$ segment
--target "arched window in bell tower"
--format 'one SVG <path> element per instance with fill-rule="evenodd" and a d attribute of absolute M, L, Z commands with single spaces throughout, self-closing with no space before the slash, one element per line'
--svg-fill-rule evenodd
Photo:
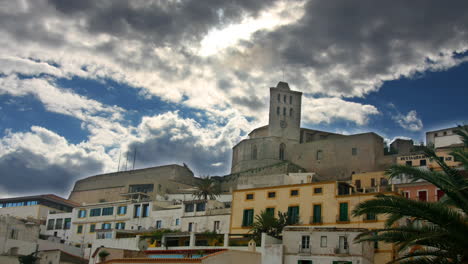
<path fill-rule="evenodd" d="M 285 144 L 283 143 L 281 143 L 279 147 L 279 159 L 281 160 L 285 160 Z"/>
<path fill-rule="evenodd" d="M 257 149 L 256 145 L 252 145 L 252 151 L 251 156 L 252 160 L 257 160 Z"/>
<path fill-rule="evenodd" d="M 286 116 L 286 108 L 283 108 L 283 115 Z"/>
<path fill-rule="evenodd" d="M 285 94 L 283 98 L 285 104 L 286 102 L 287 104 L 287 96 Z"/>
<path fill-rule="evenodd" d="M 278 102 L 282 101 L 281 100 L 280 97 L 281 99 L 281 95 L 279 93 L 277 97 Z"/>
<path fill-rule="evenodd" d="M 277 107 L 277 112 L 276 110 L 278 116 L 279 114 L 280 116 L 280 107 Z"/>
<path fill-rule="evenodd" d="M 290 108 L 289 115 L 291 118 L 293 115 L 293 110 L 294 109 Z"/>

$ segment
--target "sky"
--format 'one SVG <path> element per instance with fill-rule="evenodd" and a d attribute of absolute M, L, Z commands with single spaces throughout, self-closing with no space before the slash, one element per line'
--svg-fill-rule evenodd
<path fill-rule="evenodd" d="M 0 197 L 39 193 L 55 193 L 66 197 L 77 179 L 97 174 L 169 164 L 187 164 L 197 176 L 229 174 L 231 162 L 231 148 L 254 128 L 268 124 L 269 89 L 281 81 L 287 81 L 291 88 L 303 92 L 302 127 L 347 134 L 375 131 L 388 142 L 398 138 L 409 138 L 423 143 L 426 131 L 467 123 L 468 69 L 468 1 L 396 1 L 257 0 L 171 0 L 149 1 L 91 0 L 72 1 L 54 0 L 2 0 L 0 7 Z"/>

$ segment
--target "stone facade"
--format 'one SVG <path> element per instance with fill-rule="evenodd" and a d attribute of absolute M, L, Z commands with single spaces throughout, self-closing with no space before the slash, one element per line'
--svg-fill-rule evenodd
<path fill-rule="evenodd" d="M 305 172 L 313 172 L 317 174 L 317 179 L 324 180 L 336 180 L 349 179 L 353 173 L 382 170 L 394 162 L 394 158 L 384 156 L 384 139 L 375 133 L 367 133 L 352 135 L 345 135 L 303 128 L 300 127 L 301 111 L 301 101 L 302 93 L 290 90 L 287 83 L 280 82 L 276 87 L 270 89 L 270 101 L 269 124 L 255 129 L 249 134 L 249 138 L 243 140 L 233 147 L 231 174 L 234 174 L 273 165 L 284 161 L 288 161 L 305 169 Z"/>
<path fill-rule="evenodd" d="M 166 166 L 154 167 L 151 168 L 105 174 L 90 177 L 77 181 L 70 195 L 69 199 L 82 204 L 89 203 L 93 203 L 117 201 L 122 199 L 122 193 L 142 192 L 147 193 L 152 198 L 159 194 L 170 193 L 193 186 L 194 180 L 193 173 L 187 166 L 173 165 Z"/>

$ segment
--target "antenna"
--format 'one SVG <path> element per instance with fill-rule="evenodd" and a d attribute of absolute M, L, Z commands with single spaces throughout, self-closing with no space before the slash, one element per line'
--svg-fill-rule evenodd
<path fill-rule="evenodd" d="M 120 170 L 120 166 L 121 154 L 121 149 L 119 149 L 119 156 L 118 165 L 117 172 L 121 171 Z"/>
<path fill-rule="evenodd" d="M 127 150 L 126 156 L 125 169 L 125 171 L 127 171 L 127 167 L 128 157 L 128 152 Z"/>
<path fill-rule="evenodd" d="M 137 152 L 136 146 L 134 150 L 134 155 L 133 166 L 132 170 L 134 170 L 135 166 L 136 156 L 136 150 Z"/>
<path fill-rule="evenodd" d="M 285 81 L 285 75 L 284 68 L 284 64 L 282 67 L 282 81 Z"/>

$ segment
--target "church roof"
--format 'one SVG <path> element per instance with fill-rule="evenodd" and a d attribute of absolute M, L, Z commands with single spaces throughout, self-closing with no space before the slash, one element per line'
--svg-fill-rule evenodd
<path fill-rule="evenodd" d="M 277 84 L 276 88 L 281 89 L 290 90 L 289 86 L 287 82 L 283 82 L 281 81 Z"/>

